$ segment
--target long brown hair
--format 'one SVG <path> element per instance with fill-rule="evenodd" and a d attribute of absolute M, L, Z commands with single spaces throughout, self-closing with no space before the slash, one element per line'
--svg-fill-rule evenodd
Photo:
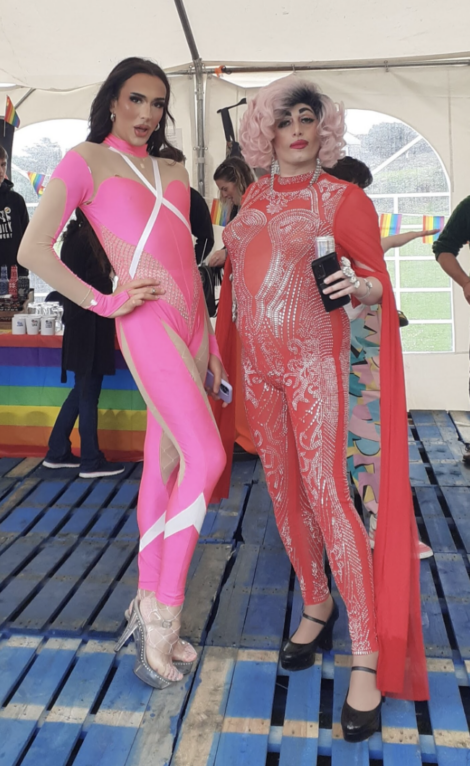
<path fill-rule="evenodd" d="M 148 153 L 153 156 L 158 156 L 160 148 L 170 146 L 166 136 L 166 127 L 168 119 L 175 123 L 169 111 L 168 106 L 170 98 L 170 83 L 164 71 L 156 64 L 150 60 L 137 57 L 128 57 L 115 66 L 101 86 L 92 104 L 89 118 L 90 130 L 86 140 L 95 143 L 102 143 L 111 132 L 112 128 L 110 109 L 111 102 L 119 97 L 120 92 L 125 82 L 136 74 L 147 74 L 161 80 L 165 86 L 166 90 L 164 109 L 159 125 L 159 129 L 153 132 L 147 144 Z"/>
<path fill-rule="evenodd" d="M 234 156 L 226 159 L 217 167 L 213 177 L 214 181 L 220 180 L 235 183 L 241 197 L 247 189 L 255 180 L 254 174 L 249 166 L 243 159 Z"/>
<path fill-rule="evenodd" d="M 112 268 L 108 258 L 94 230 L 83 212 L 78 207 L 75 211 L 75 219 L 71 219 L 63 233 L 62 240 L 64 244 L 73 237 L 77 237 L 89 244 L 98 263 L 102 269 L 104 274 L 108 276 L 111 274 Z"/>

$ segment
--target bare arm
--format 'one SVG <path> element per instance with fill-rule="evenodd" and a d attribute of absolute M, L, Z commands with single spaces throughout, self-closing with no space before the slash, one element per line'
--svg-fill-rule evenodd
<path fill-rule="evenodd" d="M 70 151 L 59 165 L 47 187 L 31 222 L 27 228 L 18 253 L 18 262 L 40 276 L 43 280 L 70 300 L 84 308 L 88 308 L 103 316 L 115 316 L 128 313 L 147 300 L 155 300 L 161 292 L 155 280 L 135 280 L 111 295 L 103 295 L 75 275 L 58 257 L 53 248 L 57 239 L 76 207 L 83 205 L 92 198 L 94 190 L 91 173 L 85 160 L 77 151 Z"/>
<path fill-rule="evenodd" d="M 374 264 L 378 263 L 384 268 L 384 259 L 381 247 L 377 215 L 372 203 L 361 190 L 356 189 L 347 195 L 345 203 L 339 206 L 334 225 L 334 234 L 336 243 L 344 250 L 346 255 L 352 262 L 352 269 L 367 273 L 377 271 Z M 352 295 L 365 305 L 373 305 L 381 302 L 383 291 L 383 284 L 379 278 L 362 274 L 358 279 L 360 284 L 357 289 L 344 276 L 342 272 L 338 272 L 327 279 L 333 287 L 334 297 L 340 297 L 347 294 Z M 372 285 L 370 291 L 366 281 Z M 337 280 L 336 286 L 333 281 Z"/>
<path fill-rule="evenodd" d="M 470 304 L 470 278 L 463 269 L 453 253 L 443 252 L 439 254 L 437 259 L 439 264 L 446 274 L 448 274 L 463 290 L 464 296 L 467 302 Z"/>
<path fill-rule="evenodd" d="M 427 236 L 431 236 L 438 233 L 440 229 L 436 229 L 432 230 L 426 230 L 415 232 L 409 232 L 381 238 L 381 242 L 384 253 L 393 248 L 399 248 L 416 239 Z"/>

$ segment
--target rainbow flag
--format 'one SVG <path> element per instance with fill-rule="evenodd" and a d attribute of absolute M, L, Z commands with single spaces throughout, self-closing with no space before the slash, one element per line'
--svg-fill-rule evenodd
<path fill-rule="evenodd" d="M 440 232 L 445 224 L 445 216 L 431 216 L 423 215 L 423 223 L 422 225 L 423 231 L 430 230 L 438 229 L 440 231 L 433 235 L 427 236 L 422 238 L 423 243 L 428 244 L 432 244 L 438 237 Z"/>
<path fill-rule="evenodd" d="M 0 332 L 0 457 L 41 457 L 46 454 L 49 436 L 61 407 L 69 393 L 72 382 L 70 374 L 67 384 L 61 383 L 61 354 L 62 336 L 20 336 Z M 105 452 L 107 459 L 126 460 L 142 460 L 146 423 L 146 406 L 119 350 L 115 350 L 116 375 L 104 377 L 98 408 L 98 432 L 100 447 Z M 80 443 L 78 430 L 74 428 L 71 438 L 73 448 L 79 448 Z"/>
<path fill-rule="evenodd" d="M 381 214 L 380 219 L 380 234 L 381 238 L 391 236 L 400 233 L 402 214 L 392 214 L 388 213 L 386 214 Z"/>
<path fill-rule="evenodd" d="M 30 181 L 34 188 L 38 196 L 42 195 L 44 191 L 44 185 L 45 174 L 42 174 L 34 172 L 28 172 L 28 176 Z"/>
<path fill-rule="evenodd" d="M 5 116 L 4 118 L 5 122 L 11 124 L 14 128 L 18 128 L 20 125 L 20 119 L 10 98 L 7 95 L 6 100 Z"/>
<path fill-rule="evenodd" d="M 222 200 L 214 198 L 211 209 L 211 220 L 213 225 L 225 226 L 227 224 L 229 215 L 229 208 L 220 201 Z"/>

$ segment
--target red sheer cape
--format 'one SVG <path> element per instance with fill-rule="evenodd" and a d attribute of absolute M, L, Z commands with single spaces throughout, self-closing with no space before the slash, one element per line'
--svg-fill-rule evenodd
<path fill-rule="evenodd" d="M 381 474 L 378 521 L 373 558 L 377 625 L 379 644 L 378 686 L 384 695 L 408 700 L 423 700 L 429 697 L 427 674 L 422 632 L 419 575 L 418 538 L 409 478 L 408 426 L 402 353 L 397 312 L 390 278 L 384 261 L 376 212 L 372 202 L 363 191 L 347 183 L 347 187 L 336 214 L 333 233 L 337 244 L 337 252 L 350 258 L 358 275 L 365 277 L 375 276 L 383 284 L 381 342 L 380 349 Z M 231 263 L 227 257 L 216 328 L 217 339 L 227 373 L 233 380 L 236 361 L 235 327 L 231 317 Z M 223 497 L 228 495 L 234 438 L 234 408 L 221 409 L 218 403 L 214 409 L 227 455 L 227 465 L 213 496 Z"/>
<path fill-rule="evenodd" d="M 236 335 L 236 326 L 232 319 L 232 284 L 230 280 L 232 269 L 230 258 L 227 256 L 224 268 L 224 273 L 219 300 L 215 333 L 225 370 L 233 389 L 233 403 L 224 409 L 221 402 L 210 399 L 211 406 L 219 429 L 223 445 L 226 452 L 227 460 L 226 465 L 212 495 L 211 502 L 218 502 L 223 498 L 228 498 L 230 486 L 235 434 L 236 366 L 238 362 Z"/>

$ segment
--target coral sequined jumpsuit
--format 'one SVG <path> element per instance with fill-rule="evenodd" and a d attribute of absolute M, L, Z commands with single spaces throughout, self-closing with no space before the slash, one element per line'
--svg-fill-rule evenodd
<path fill-rule="evenodd" d="M 353 259 L 358 255 L 346 240 L 353 241 L 354 223 L 348 212 L 350 198 L 361 190 L 323 174 L 313 187 L 310 174 L 283 179 L 276 176 L 272 193 L 268 176 L 251 186 L 238 217 L 225 229 L 224 238 L 233 266 L 233 284 L 238 310 L 237 326 L 241 339 L 245 402 L 252 435 L 262 461 L 280 535 L 299 580 L 305 605 L 312 605 L 323 602 L 330 594 L 322 560 L 325 545 L 334 579 L 347 608 L 353 654 L 367 654 L 377 650 L 371 553 L 365 529 L 350 499 L 346 474 L 350 322 L 342 307 L 328 314 L 324 309 L 311 269 L 316 237 L 334 234 L 338 252 Z M 376 216 L 370 225 L 378 231 Z"/>

